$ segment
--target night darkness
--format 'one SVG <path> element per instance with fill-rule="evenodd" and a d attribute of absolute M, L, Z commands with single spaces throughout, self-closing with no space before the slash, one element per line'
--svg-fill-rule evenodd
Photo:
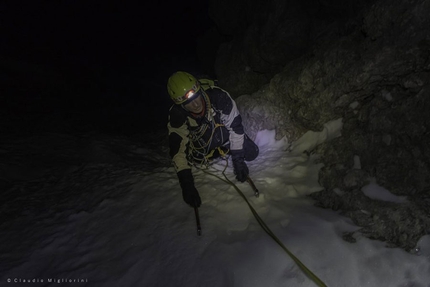
<path fill-rule="evenodd" d="M 177 70 L 184 70 L 205 74 L 213 74 L 211 69 L 200 65 L 196 52 L 198 38 L 210 27 L 211 22 L 207 14 L 208 7 L 205 1 L 183 2 L 178 1 L 164 2 L 147 2 L 65 1 L 6 1 L 1 4 L 2 40 L 0 55 L 3 63 L 1 67 L 3 76 L 2 84 L 4 107 L 20 119 L 15 122 L 12 129 L 32 131 L 32 127 L 25 123 L 47 118 L 49 114 L 67 114 L 66 118 L 77 118 L 69 129 L 75 131 L 90 123 L 91 128 L 99 128 L 108 132 L 126 131 L 133 134 L 136 129 L 145 130 L 164 127 L 167 120 L 167 113 L 170 103 L 165 86 L 168 76 Z"/>
<path fill-rule="evenodd" d="M 430 0 L 197 1 L 2 0 L 0 10 L 0 286 L 51 286 L 49 278 L 64 286 L 129 286 L 307 286 L 313 281 L 323 286 L 380 286 L 429 286 L 430 278 L 430 32 Z M 234 103 L 219 89 L 209 90 L 205 98 L 211 107 L 196 105 L 208 116 L 185 122 L 185 114 L 173 109 L 170 134 L 167 125 L 171 102 L 166 87 L 168 79 L 176 70 L 218 78 L 220 86 L 235 99 Z M 202 201 L 199 210 L 191 206 Z M 231 147 L 226 157 L 221 153 Z"/>

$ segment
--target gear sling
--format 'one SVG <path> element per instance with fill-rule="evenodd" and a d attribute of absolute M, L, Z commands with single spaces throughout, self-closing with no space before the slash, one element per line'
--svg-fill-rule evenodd
<path fill-rule="evenodd" d="M 220 116 L 220 112 L 216 111 L 211 105 L 209 98 L 205 91 L 215 86 L 216 85 L 216 81 L 208 79 L 200 79 L 199 82 L 203 90 L 203 95 L 206 106 L 206 115 L 200 118 L 196 118 L 190 119 L 188 116 L 188 122 L 190 129 L 190 156 L 189 160 L 193 163 L 199 163 L 203 165 L 207 165 L 210 158 L 214 158 L 220 156 L 224 156 L 228 153 L 228 149 L 226 146 L 229 142 L 229 133 L 227 129 L 223 128 L 225 126 L 221 123 Z"/>

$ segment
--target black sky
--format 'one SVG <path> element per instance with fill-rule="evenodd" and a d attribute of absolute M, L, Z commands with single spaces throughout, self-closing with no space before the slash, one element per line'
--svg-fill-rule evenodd
<path fill-rule="evenodd" d="M 10 86 L 4 88 L 13 98 L 7 98 L 8 103 L 2 106 L 10 113 L 30 118 L 30 108 L 24 110 L 23 105 L 32 106 L 31 113 L 37 109 L 44 115 L 57 112 L 61 109 L 81 109 L 109 120 L 106 125 L 112 126 L 111 122 L 115 119 L 115 124 L 125 126 L 130 124 L 130 120 L 125 119 L 132 117 L 134 125 L 138 121 L 144 126 L 146 122 L 154 122 L 154 117 L 162 118 L 158 123 L 164 127 L 167 117 L 167 111 L 171 103 L 166 90 L 167 77 L 177 70 L 190 70 L 200 72 L 201 67 L 196 56 L 197 40 L 211 24 L 208 15 L 206 1 L 80 1 L 76 0 L 36 1 L 7 0 L 0 2 L 1 39 L 0 50 L 0 72 L 4 75 L 2 83 Z M 35 102 L 44 97 L 48 99 L 43 104 Z M 61 81 L 67 84 L 50 87 Z M 70 114 L 80 114 L 79 110 Z"/>
<path fill-rule="evenodd" d="M 2 55 L 34 63 L 54 66 L 64 70 L 74 71 L 89 70 L 122 71 L 126 74 L 133 73 L 146 76 L 162 76 L 170 69 L 174 69 L 175 64 L 182 65 L 183 59 L 194 57 L 197 38 L 210 26 L 205 1 L 198 2 L 166 1 L 100 1 L 69 1 L 6 1 L 1 4 L 1 20 L 3 44 L 0 51 Z"/>

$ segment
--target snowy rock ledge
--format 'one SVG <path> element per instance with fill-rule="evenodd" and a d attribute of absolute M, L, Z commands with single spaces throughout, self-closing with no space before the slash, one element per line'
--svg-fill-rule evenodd
<path fill-rule="evenodd" d="M 412 250 L 420 238 L 430 232 L 430 117 L 428 112 L 430 108 L 430 17 L 430 2 L 423 0 L 406 1 L 402 0 L 379 0 L 364 9 L 362 21 L 355 23 L 347 33 L 327 33 L 314 42 L 310 52 L 286 63 L 285 67 L 257 91 L 246 93 L 236 99 L 248 134 L 253 138 L 260 129 L 276 129 L 276 139 L 286 137 L 289 142 L 295 142 L 307 132 L 321 132 L 325 123 L 343 118 L 342 136 L 318 145 L 313 152 L 320 154 L 324 167 L 320 172 L 320 183 L 325 189 L 313 195 L 319 206 L 341 210 L 362 228 L 362 233 L 368 237 L 386 241 L 390 245 Z M 363 187 L 369 184 L 372 178 L 394 195 L 406 197 L 408 202 L 389 202 L 367 196 L 363 191 Z M 251 45 L 244 48 L 247 55 L 254 53 Z M 225 79 L 231 70 L 219 68 Z M 229 50 L 235 51 L 233 41 Z"/>

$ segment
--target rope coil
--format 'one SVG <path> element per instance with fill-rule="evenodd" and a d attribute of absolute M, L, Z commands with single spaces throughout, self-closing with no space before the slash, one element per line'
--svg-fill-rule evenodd
<path fill-rule="evenodd" d="M 198 130 L 192 131 L 190 134 L 190 149 L 189 156 L 191 157 L 190 164 L 192 164 L 195 162 L 201 162 L 201 166 L 208 167 L 210 164 L 208 159 L 212 156 L 216 149 L 210 150 L 216 129 L 225 126 L 224 124 L 218 123 L 215 121 L 214 112 L 211 105 L 210 100 L 206 93 L 203 91 L 203 96 L 206 102 L 207 116 L 207 123 L 203 123 Z M 209 128 L 210 132 L 210 137 L 205 141 L 203 138 Z M 222 157 L 225 153 L 219 147 L 217 148 Z M 224 142 L 223 132 L 221 130 L 220 134 L 221 138 L 221 142 Z"/>

